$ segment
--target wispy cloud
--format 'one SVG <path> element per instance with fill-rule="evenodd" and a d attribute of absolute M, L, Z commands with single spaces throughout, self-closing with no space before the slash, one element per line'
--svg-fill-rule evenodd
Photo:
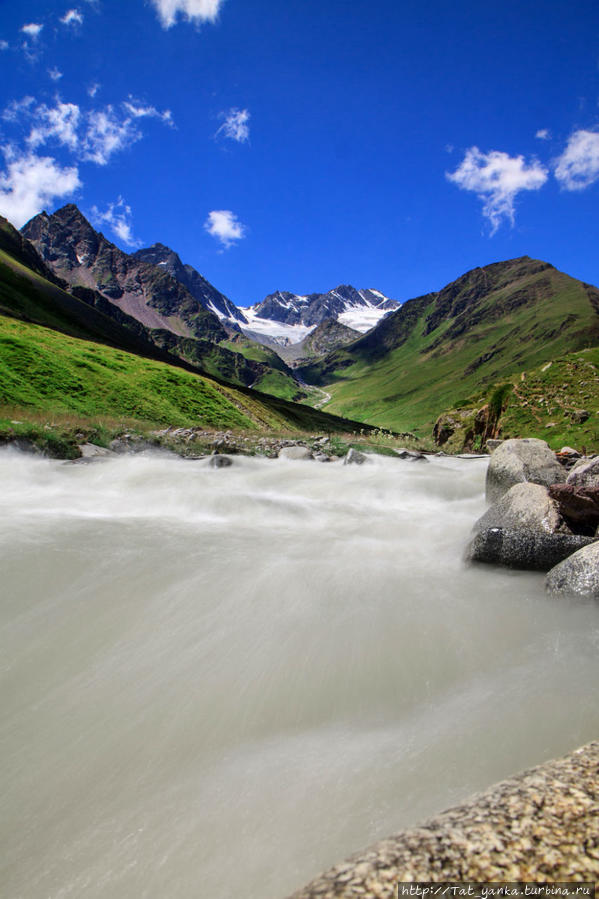
<path fill-rule="evenodd" d="M 483 203 L 483 214 L 491 224 L 491 235 L 496 232 L 503 220 L 513 225 L 515 212 L 514 205 L 517 194 L 525 190 L 539 190 L 548 179 L 547 169 L 537 160 L 526 163 L 523 156 L 510 157 L 507 153 L 500 151 L 481 152 L 476 146 L 467 150 L 461 165 L 453 173 L 446 173 L 447 179 L 463 190 L 474 192 Z"/>
<path fill-rule="evenodd" d="M 99 165 L 106 165 L 114 154 L 129 147 L 144 136 L 139 124 L 145 118 L 155 118 L 173 128 L 171 110 L 159 111 L 155 107 L 138 105 L 130 98 L 116 107 L 109 105 L 99 109 L 83 110 L 76 104 L 66 103 L 57 98 L 54 106 L 39 104 L 30 96 L 20 101 L 14 101 L 3 111 L 2 118 L 9 123 L 23 121 L 31 126 L 25 139 L 27 147 L 35 149 L 52 142 L 66 146 L 82 160 L 94 162 Z"/>
<path fill-rule="evenodd" d="M 98 92 L 100 88 L 100 84 L 96 82 L 88 86 L 87 91 L 88 95 L 92 98 L 94 98 Z"/>
<path fill-rule="evenodd" d="M 51 69 L 48 69 L 48 73 L 50 77 L 53 81 L 58 81 L 63 77 L 63 73 L 58 70 L 56 66 Z"/>
<path fill-rule="evenodd" d="M 215 22 L 224 0 L 149 0 L 156 10 L 163 28 L 168 29 L 176 23 L 179 17 L 196 25 L 206 22 Z"/>
<path fill-rule="evenodd" d="M 141 242 L 134 237 L 132 231 L 132 212 L 131 207 L 127 205 L 123 198 L 119 196 L 116 202 L 109 204 L 105 212 L 100 211 L 97 206 L 92 206 L 91 215 L 93 223 L 97 225 L 108 224 L 113 233 L 126 245 L 130 247 L 137 247 L 141 246 Z"/>
<path fill-rule="evenodd" d="M 132 119 L 151 118 L 155 118 L 159 119 L 170 126 L 174 126 L 172 118 L 172 112 L 168 109 L 162 112 L 151 105 L 145 105 L 139 101 L 130 96 L 129 99 L 122 104 L 124 109 L 128 112 Z"/>
<path fill-rule="evenodd" d="M 536 138 L 542 140 L 551 140 L 551 133 L 549 129 L 539 129 L 535 135 Z"/>
<path fill-rule="evenodd" d="M 210 212 L 204 224 L 205 230 L 212 236 L 220 242 L 222 246 L 226 249 L 230 248 L 236 242 L 244 238 L 246 234 L 246 227 L 238 220 L 236 215 L 231 210 L 215 210 Z"/>
<path fill-rule="evenodd" d="M 9 43 L 5 40 L 1 39 L 3 40 L 0 40 L 0 51 L 9 49 Z"/>
<path fill-rule="evenodd" d="M 0 173 L 0 214 L 4 215 L 15 227 L 19 227 L 57 198 L 61 198 L 73 194 L 81 185 L 77 167 L 63 167 L 50 157 L 41 157 L 31 153 L 21 154 L 11 146 L 5 146 L 3 150 L 6 160 L 6 168 L 4 173 Z"/>
<path fill-rule="evenodd" d="M 102 165 L 107 164 L 111 156 L 141 139 L 142 133 L 133 123 L 130 117 L 121 117 L 110 104 L 105 109 L 90 112 L 87 117 L 87 129 L 82 141 L 83 159 Z"/>
<path fill-rule="evenodd" d="M 250 112 L 246 109 L 231 108 L 228 112 L 221 113 L 221 117 L 224 118 L 224 122 L 218 129 L 215 136 L 223 136 L 239 143 L 247 142 L 249 138 L 249 128 Z"/>
<path fill-rule="evenodd" d="M 48 107 L 44 104 L 37 107 L 35 113 L 36 123 L 31 130 L 27 140 L 28 145 L 34 149 L 46 143 L 54 138 L 58 143 L 68 147 L 72 150 L 76 150 L 79 145 L 78 129 L 81 121 L 81 110 L 76 104 L 64 103 L 58 101 L 54 107 Z"/>
<path fill-rule="evenodd" d="M 565 150 L 555 162 L 554 174 L 563 189 L 571 191 L 578 191 L 583 190 L 599 179 L 599 131 L 577 130 L 570 136 Z"/>
<path fill-rule="evenodd" d="M 22 26 L 20 30 L 29 37 L 35 41 L 39 36 L 44 27 L 44 24 L 34 23 L 30 23 Z"/>
<path fill-rule="evenodd" d="M 57 98 L 54 105 L 40 104 L 30 95 L 20 100 L 11 102 L 1 113 L 4 131 L 13 131 L 17 136 L 1 148 L 5 158 L 4 172 L 0 172 L 0 212 L 18 227 L 55 199 L 72 193 L 82 186 L 77 164 L 66 165 L 49 155 L 39 155 L 42 147 L 55 145 L 71 154 L 75 162 L 84 161 L 106 166 L 114 154 L 129 147 L 143 136 L 140 124 L 148 115 L 172 126 L 170 111 L 161 112 L 152 107 L 135 107 L 137 115 L 130 109 L 131 99 L 119 105 L 86 110 L 73 103 L 67 103 Z M 105 213 L 98 212 L 125 244 L 136 245 L 132 233 L 129 208 L 120 197 Z"/>
<path fill-rule="evenodd" d="M 67 11 L 64 16 L 60 18 L 60 22 L 65 25 L 69 26 L 81 25 L 83 22 L 83 15 L 77 8 L 72 8 Z"/>

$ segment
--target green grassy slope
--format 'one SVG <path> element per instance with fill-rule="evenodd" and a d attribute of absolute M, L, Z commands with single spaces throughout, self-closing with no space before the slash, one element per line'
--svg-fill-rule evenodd
<path fill-rule="evenodd" d="M 48 415 L 73 413 L 82 418 L 108 417 L 161 425 L 196 426 L 283 432 L 305 431 L 350 432 L 360 425 L 298 405 L 248 390 L 240 390 L 180 368 L 101 344 L 75 338 L 54 330 L 0 315 L 0 406 L 37 411 Z"/>
<path fill-rule="evenodd" d="M 599 343 L 599 292 L 543 263 L 526 257 L 473 270 L 440 292 L 409 301 L 366 336 L 327 357 L 321 364 L 300 370 L 306 382 L 323 386 L 332 396 L 325 410 L 386 427 L 428 434 L 438 415 L 461 400 L 508 376 L 515 375 L 563 353 Z"/>
<path fill-rule="evenodd" d="M 481 449 L 483 445 L 485 425 L 491 420 L 493 432 L 486 435 L 505 439 L 529 436 L 542 437 L 555 451 L 566 445 L 592 452 L 599 452 L 599 346 L 557 357 L 536 368 L 521 372 L 518 377 L 493 386 L 486 394 L 478 394 L 463 401 L 458 407 L 444 412 L 438 423 L 453 431 L 448 439 L 442 438 L 443 450 Z"/>

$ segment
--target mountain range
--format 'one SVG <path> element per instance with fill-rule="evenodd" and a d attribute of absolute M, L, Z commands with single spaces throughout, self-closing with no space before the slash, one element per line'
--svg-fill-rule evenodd
<path fill-rule="evenodd" d="M 279 290 L 251 307 L 241 309 L 163 243 L 127 255 L 95 230 L 75 206 L 68 205 L 51 215 L 40 213 L 18 233 L 9 227 L 0 230 L 5 249 L 26 266 L 31 278 L 42 277 L 52 287 L 57 305 L 51 315 L 93 332 L 117 330 L 144 353 L 157 352 L 221 380 L 313 406 L 365 424 L 428 435 L 441 412 L 479 403 L 500 384 L 524 378 L 535 367 L 599 344 L 599 290 L 556 270 L 551 264 L 525 256 L 473 269 L 438 291 L 399 303 L 373 289 L 359 290 L 346 284 L 322 294 L 299 295 Z"/>

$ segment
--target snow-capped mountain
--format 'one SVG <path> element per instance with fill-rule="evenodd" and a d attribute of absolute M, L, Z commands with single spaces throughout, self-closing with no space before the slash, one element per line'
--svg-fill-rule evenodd
<path fill-rule="evenodd" d="M 373 289 L 358 290 L 349 285 L 342 285 L 324 294 L 297 295 L 289 292 L 278 291 L 266 297 L 263 301 L 243 310 L 248 325 L 240 325 L 247 335 L 260 342 L 286 344 L 300 343 L 318 324 L 327 319 L 332 319 L 362 333 L 371 329 L 389 312 L 399 307 L 400 303 Z"/>

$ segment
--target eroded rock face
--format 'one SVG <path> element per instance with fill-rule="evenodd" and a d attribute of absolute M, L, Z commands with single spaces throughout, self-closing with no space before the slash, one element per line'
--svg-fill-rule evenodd
<path fill-rule="evenodd" d="M 535 438 L 505 440 L 494 452 L 490 459 L 486 482 L 486 495 L 488 501 L 495 502 L 515 484 L 525 482 L 548 486 L 554 483 L 561 483 L 565 481 L 566 475 L 564 470 L 557 460 L 555 455 L 546 442 Z"/>
<path fill-rule="evenodd" d="M 593 542 L 594 538 L 585 536 L 559 533 L 550 533 L 540 530 L 528 530 L 521 528 L 511 528 L 489 527 L 477 533 L 470 543 L 466 551 L 466 560 L 500 565 L 512 568 L 547 571 L 557 565 L 573 553 Z"/>
<path fill-rule="evenodd" d="M 552 593 L 563 594 L 572 594 L 599 599 L 599 541 L 594 541 L 570 556 L 550 570 L 547 576 L 545 584 L 547 590 Z"/>
<path fill-rule="evenodd" d="M 547 487 L 538 484 L 525 482 L 514 485 L 494 504 L 486 512 L 474 525 L 474 531 L 478 533 L 489 528 L 520 528 L 552 534 L 559 532 L 572 533 L 565 524 L 556 504 L 553 500 Z"/>

